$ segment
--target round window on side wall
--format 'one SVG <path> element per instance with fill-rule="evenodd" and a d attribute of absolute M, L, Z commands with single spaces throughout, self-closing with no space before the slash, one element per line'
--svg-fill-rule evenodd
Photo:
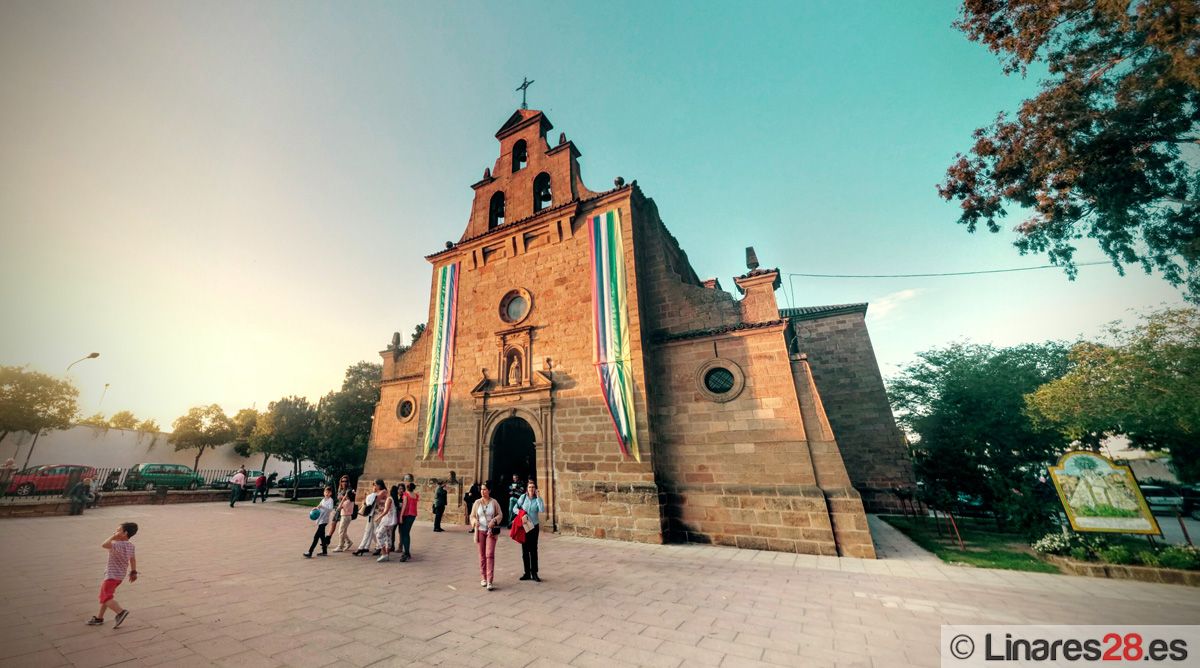
<path fill-rule="evenodd" d="M 529 291 L 519 288 L 510 290 L 501 298 L 499 305 L 499 317 L 505 324 L 516 325 L 527 319 L 532 307 L 532 300 Z"/>
<path fill-rule="evenodd" d="M 720 358 L 716 358 L 704 363 L 697 371 L 695 376 L 698 388 L 702 395 L 712 401 L 721 403 L 730 401 L 736 398 L 744 388 L 745 378 L 739 366 L 731 360 Z"/>
<path fill-rule="evenodd" d="M 410 422 L 416 414 L 417 410 L 417 405 L 415 397 L 411 395 L 407 395 L 398 402 L 396 410 L 397 419 L 401 422 Z"/>

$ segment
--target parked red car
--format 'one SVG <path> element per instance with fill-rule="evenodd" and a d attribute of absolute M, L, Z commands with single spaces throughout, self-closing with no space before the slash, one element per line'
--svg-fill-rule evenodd
<path fill-rule="evenodd" d="M 64 465 L 60 464 L 30 467 L 13 475 L 6 493 L 21 496 L 65 491 L 69 481 L 73 479 L 80 480 L 87 477 L 95 477 L 96 471 L 93 467 L 78 465 Z"/>

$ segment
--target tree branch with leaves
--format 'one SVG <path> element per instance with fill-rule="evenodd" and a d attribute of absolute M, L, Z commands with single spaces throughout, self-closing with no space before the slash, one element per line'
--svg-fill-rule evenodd
<path fill-rule="evenodd" d="M 1136 2 L 1109 0 L 966 0 L 956 27 L 1000 57 L 1004 73 L 1026 75 L 1031 64 L 1045 65 L 1048 74 L 1038 95 L 1022 104 L 1015 116 L 1001 113 L 992 125 L 976 130 L 971 152 L 956 156 L 937 192 L 948 201 L 959 201 L 962 211 L 958 221 L 972 233 L 981 225 L 996 233 L 1012 207 L 1029 212 L 1015 228 L 1019 253 L 1044 253 L 1073 279 L 1078 242 L 1092 237 L 1121 274 L 1129 264 L 1160 273 L 1170 284 L 1181 287 L 1189 300 L 1200 301 L 1200 165 L 1196 136 L 1200 126 L 1200 3 L 1182 0 L 1143 0 Z"/>

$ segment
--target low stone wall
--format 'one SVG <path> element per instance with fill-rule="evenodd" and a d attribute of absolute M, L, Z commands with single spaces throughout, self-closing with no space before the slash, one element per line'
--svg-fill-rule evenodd
<path fill-rule="evenodd" d="M 1083 562 L 1059 556 L 1043 555 L 1044 559 L 1071 574 L 1093 577 L 1116 579 L 1126 579 L 1146 582 L 1182 585 L 1200 587 L 1200 571 L 1191 571 L 1143 566 L 1121 565 L 1092 562 Z"/>
<path fill-rule="evenodd" d="M 126 505 L 155 505 L 181 503 L 228 501 L 230 492 L 221 490 L 179 491 L 172 490 L 163 495 L 156 492 L 117 492 L 103 494 L 98 507 L 104 507 Z M 0 504 L 0 518 L 69 515 L 71 503 L 68 499 L 60 497 L 51 497 L 41 500 Z"/>

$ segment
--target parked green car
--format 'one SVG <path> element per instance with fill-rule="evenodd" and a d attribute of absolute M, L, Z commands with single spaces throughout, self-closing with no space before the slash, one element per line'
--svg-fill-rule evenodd
<path fill-rule="evenodd" d="M 315 488 L 319 489 L 327 485 L 329 482 L 324 473 L 316 470 L 303 471 L 299 475 L 299 482 L 297 486 L 300 489 L 310 489 Z M 289 475 L 278 480 L 277 486 L 281 490 L 291 489 L 295 483 L 293 475 Z"/>
<path fill-rule="evenodd" d="M 169 488 L 194 490 L 204 484 L 204 479 L 195 473 L 192 468 L 185 465 L 175 464 L 142 463 L 131 469 L 125 480 L 124 486 L 129 490 L 153 490 L 157 488 Z"/>

